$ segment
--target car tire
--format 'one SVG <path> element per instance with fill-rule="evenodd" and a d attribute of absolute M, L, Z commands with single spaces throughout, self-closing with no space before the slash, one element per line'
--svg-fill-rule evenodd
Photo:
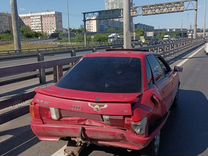
<path fill-rule="evenodd" d="M 142 152 L 141 156 L 158 156 L 159 152 L 160 142 L 160 133 L 156 136 L 155 137 L 152 141 Z"/>

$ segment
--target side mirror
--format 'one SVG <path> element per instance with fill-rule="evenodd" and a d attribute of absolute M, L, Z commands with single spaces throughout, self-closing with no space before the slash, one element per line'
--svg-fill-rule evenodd
<path fill-rule="evenodd" d="M 183 71 L 183 67 L 179 66 L 174 66 L 174 72 L 182 72 Z"/>

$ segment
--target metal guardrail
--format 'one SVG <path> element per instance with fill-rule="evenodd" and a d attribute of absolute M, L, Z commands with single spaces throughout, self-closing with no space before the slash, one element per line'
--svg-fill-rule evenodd
<path fill-rule="evenodd" d="M 76 51 L 83 51 L 95 49 L 99 49 L 106 48 L 122 46 L 123 45 L 119 43 L 117 44 L 99 43 L 95 43 L 97 44 L 89 44 L 86 48 L 84 45 L 80 44 L 72 45 L 68 46 L 60 45 L 56 47 L 39 48 L 29 49 L 23 49 L 21 52 L 13 50 L 4 51 L 0 51 L 0 58 L 7 58 L 5 57 L 11 58 L 12 56 L 15 57 L 26 57 L 26 56 L 30 57 L 32 55 L 36 55 L 38 53 L 50 54 L 59 53 L 68 52 L 73 50 Z"/>
<path fill-rule="evenodd" d="M 9 76 L 16 75 L 28 72 L 39 71 L 39 76 L 40 84 L 42 84 L 46 83 L 46 78 L 45 69 L 52 68 L 53 68 L 53 72 L 54 82 L 57 82 L 63 75 L 63 66 L 68 65 L 68 67 L 72 67 L 81 57 L 82 56 L 78 57 L 74 57 L 50 61 L 40 61 L 40 62 L 23 65 L 16 66 L 14 67 L 0 68 L 0 78 Z M 13 106 L 14 107 L 20 103 L 21 103 L 30 99 L 35 95 L 34 91 L 33 90 L 26 93 L 19 95 L 13 97 L 2 101 L 0 101 L 0 110 Z M 28 113 L 28 109 L 25 111 L 28 106 L 24 106 L 17 109 L 12 110 L 2 114 L 0 114 L 0 124 L 1 124 L 26 113 Z M 21 111 L 24 110 L 23 112 Z"/>
<path fill-rule="evenodd" d="M 33 72 L 39 70 L 39 75 L 38 73 L 40 84 L 42 84 L 46 83 L 46 74 L 45 70 L 49 68 L 53 68 L 53 72 L 54 82 L 57 82 L 63 75 L 63 67 L 67 65 L 69 68 L 73 66 L 81 57 L 76 57 L 76 53 L 72 51 L 71 56 L 73 57 L 69 58 L 50 61 L 44 61 L 43 57 L 44 56 L 39 53 L 38 58 L 40 62 L 23 65 L 21 65 L 13 67 L 0 68 L 0 78 L 5 77 L 12 76 L 28 72 Z M 196 39 L 198 40 L 186 40 L 169 44 L 147 47 L 150 49 L 140 49 L 143 50 L 147 50 L 158 53 L 159 54 L 163 56 L 166 60 L 170 62 L 172 59 L 186 52 L 203 44 L 205 40 L 201 39 Z M 31 99 L 34 95 L 34 91 L 33 91 L 20 95 L 19 95 L 3 101 L 0 101 L 0 110 L 4 109 L 8 107 L 14 106 L 27 100 Z M 22 110 L 23 109 L 19 108 L 19 113 L 16 109 L 10 112 L 5 112 L 7 113 L 0 114 L 0 124 L 5 122 L 22 114 L 28 112 L 28 110 L 21 113 Z M 25 106 L 24 109 L 28 108 L 28 106 Z M 8 115 L 12 113 L 14 115 Z"/>
<path fill-rule="evenodd" d="M 69 47 L 62 47 L 50 48 L 32 49 L 20 53 L 16 53 L 12 52 L 13 53 L 7 53 L 9 52 L 2 54 L 0 52 L 0 60 L 10 59 L 23 58 L 35 57 L 40 53 L 44 55 L 45 56 L 50 55 L 63 54 L 75 52 L 93 51 L 99 50 L 102 49 L 113 48 L 122 47 L 121 43 L 116 45 L 106 45 L 100 46 L 102 45 L 95 47 L 97 46 L 85 47 L 84 48 L 82 47 L 73 48 Z"/>

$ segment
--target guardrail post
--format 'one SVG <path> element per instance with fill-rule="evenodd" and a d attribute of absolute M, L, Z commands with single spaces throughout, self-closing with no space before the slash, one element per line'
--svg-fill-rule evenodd
<path fill-rule="evenodd" d="M 160 47 L 157 47 L 157 50 L 159 54 L 160 52 Z"/>
<path fill-rule="evenodd" d="M 54 82 L 58 82 L 63 75 L 63 66 L 54 66 L 53 68 Z"/>
<path fill-rule="evenodd" d="M 72 50 L 71 53 L 71 57 L 77 56 L 76 55 L 76 54 L 75 50 Z"/>
<path fill-rule="evenodd" d="M 166 53 L 167 49 L 167 46 L 164 46 L 164 50 Z"/>
<path fill-rule="evenodd" d="M 41 84 L 45 84 L 46 83 L 46 79 L 45 68 L 40 67 L 39 72 L 39 83 Z M 37 58 L 38 62 L 44 61 L 44 55 L 42 53 L 38 53 Z"/>
<path fill-rule="evenodd" d="M 92 52 L 96 52 L 96 48 L 94 48 L 93 47 Z"/>

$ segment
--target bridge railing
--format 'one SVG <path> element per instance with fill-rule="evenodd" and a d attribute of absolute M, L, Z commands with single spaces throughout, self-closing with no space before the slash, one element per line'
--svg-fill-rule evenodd
<path fill-rule="evenodd" d="M 72 67 L 81 57 L 82 56 L 76 56 L 76 52 L 72 52 L 71 55 L 72 57 L 68 58 L 49 61 L 44 61 L 43 57 L 40 52 L 39 56 L 39 62 L 16 66 L 12 67 L 0 68 L 0 78 L 3 78 L 11 76 L 19 75 L 19 74 L 31 72 L 38 71 L 38 75 L 40 84 L 42 84 L 46 83 L 46 69 L 51 69 L 52 67 L 53 78 L 53 82 L 57 82 L 63 75 L 64 68 L 66 67 L 67 69 Z M 0 124 L 5 122 L 16 117 L 24 114 L 28 112 L 28 105 L 24 105 L 19 107 L 16 106 L 19 105 L 19 104 L 31 99 L 35 95 L 34 90 L 33 90 L 26 93 L 8 98 L 4 100 L 0 100 Z M 205 40 L 201 39 L 196 39 L 198 40 L 185 40 L 178 42 L 167 44 L 155 46 L 147 47 L 150 49 L 140 49 L 143 50 L 147 50 L 160 54 L 168 61 L 186 52 L 203 44 Z M 5 111 L 7 108 L 11 108 L 9 110 Z"/>
<path fill-rule="evenodd" d="M 50 54 L 65 53 L 73 51 L 78 51 L 76 52 L 83 51 L 97 49 L 103 49 L 113 47 L 121 47 L 122 45 L 121 43 L 113 44 L 106 43 L 102 42 L 98 43 L 90 44 L 86 47 L 82 44 L 71 45 L 69 46 L 63 45 L 59 45 L 56 47 L 37 48 L 29 49 L 22 49 L 21 52 L 14 50 L 8 50 L 0 51 L 0 59 L 10 58 L 14 58 L 18 57 L 19 58 L 24 57 L 28 57 L 35 56 L 39 53 L 43 53 L 45 55 Z"/>
<path fill-rule="evenodd" d="M 53 82 L 57 82 L 63 75 L 63 67 L 67 65 L 68 67 L 69 68 L 73 66 L 81 57 L 82 56 L 76 56 L 78 57 L 73 57 L 69 58 L 56 60 L 50 61 L 42 61 L 35 63 L 28 64 L 12 67 L 0 68 L 0 78 L 17 75 L 20 74 L 30 72 L 39 71 L 39 79 L 41 84 L 42 84 L 46 82 L 46 78 L 45 69 L 53 68 Z M 9 98 L 4 100 L 0 100 L 0 112 L 4 112 L 0 114 L 0 124 L 5 122 L 18 116 L 24 114 L 28 112 L 28 105 L 24 105 L 20 107 L 17 107 L 17 105 L 22 103 L 30 99 L 35 95 L 34 90 L 33 90 L 26 93 Z M 5 109 L 10 108 L 7 110 Z"/>

